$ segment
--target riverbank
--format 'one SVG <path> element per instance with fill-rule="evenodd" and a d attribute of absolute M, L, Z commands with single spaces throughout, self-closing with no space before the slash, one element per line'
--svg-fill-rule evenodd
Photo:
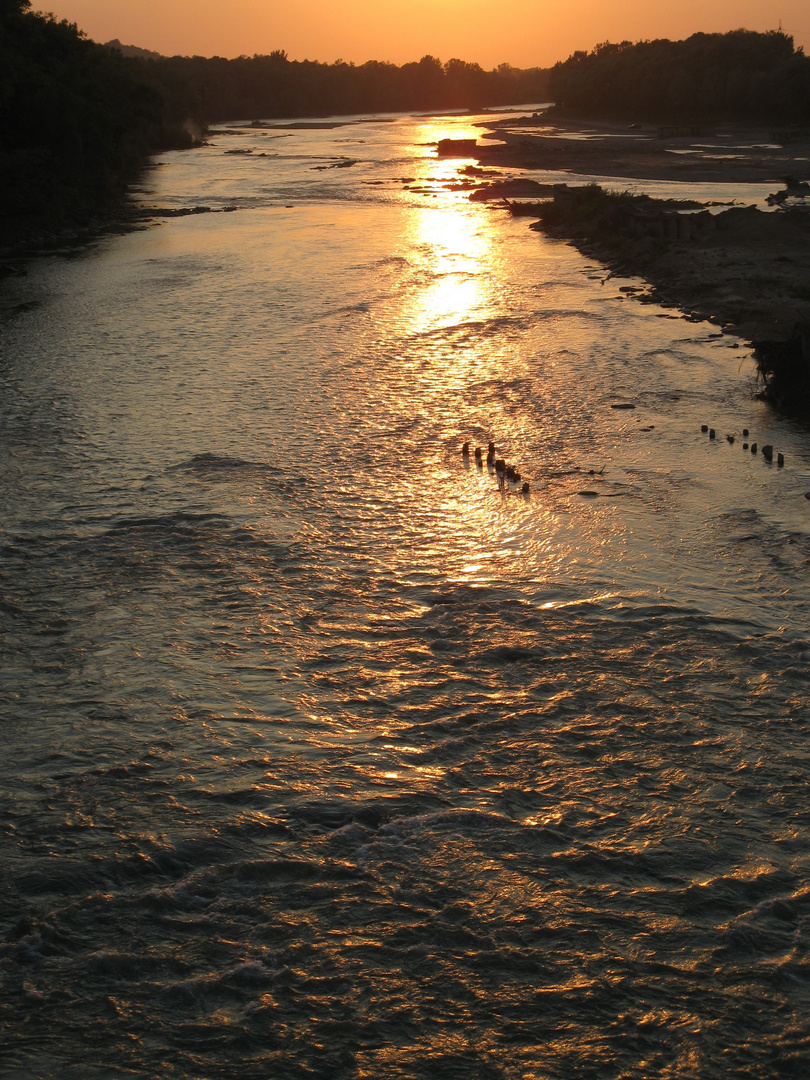
<path fill-rule="evenodd" d="M 750 339 L 789 337 L 797 323 L 810 321 L 810 214 L 797 208 L 787 212 L 764 212 L 752 206 L 731 207 L 716 213 L 684 211 L 658 200 L 618 196 L 618 209 L 601 189 L 595 189 L 603 198 L 590 199 L 591 207 L 582 208 L 587 199 L 583 188 L 560 188 L 549 206 L 536 208 L 537 220 L 531 227 L 573 242 L 589 256 L 598 258 L 619 274 L 644 277 L 650 286 L 643 295 L 721 324 L 728 331 Z"/>
<path fill-rule="evenodd" d="M 779 408 L 810 415 L 810 361 L 807 329 L 810 325 L 810 213 L 803 209 L 766 213 L 752 206 L 728 208 L 716 214 L 683 212 L 657 200 L 607 195 L 600 188 L 559 189 L 553 201 L 538 211 L 542 216 L 531 227 L 571 241 L 585 253 L 602 261 L 618 274 L 643 277 L 649 286 L 633 292 L 639 299 L 679 308 L 694 317 L 706 319 L 749 341 L 755 348 L 766 397 Z"/>
<path fill-rule="evenodd" d="M 106 213 L 96 215 L 87 221 L 40 228 L 15 244 L 0 248 L 0 279 L 18 274 L 24 274 L 27 261 L 40 256 L 83 247 L 94 242 L 107 235 L 124 234 L 150 227 L 161 220 L 194 215 L 217 213 L 231 213 L 237 211 L 237 206 L 213 207 L 202 205 L 175 208 L 148 206 L 141 206 L 130 202 L 113 207 Z"/>
<path fill-rule="evenodd" d="M 502 167 L 570 172 L 579 175 L 689 182 L 778 183 L 785 175 L 810 180 L 810 130 L 796 127 L 727 125 L 678 127 L 584 121 L 575 118 L 551 117 L 546 112 L 514 118 L 507 126 L 500 120 L 480 124 L 486 143 L 479 143 L 476 154 L 482 164 Z"/>
<path fill-rule="evenodd" d="M 511 212 L 535 216 L 534 228 L 569 242 L 616 273 L 644 279 L 648 284 L 630 292 L 640 300 L 676 307 L 693 316 L 712 321 L 756 346 L 767 397 L 777 406 L 810 415 L 810 370 L 806 326 L 810 326 L 810 206 L 804 181 L 810 174 L 810 137 L 796 130 L 778 144 L 762 130 L 732 130 L 654 135 L 650 129 L 634 128 L 632 132 L 607 125 L 550 125 L 540 116 L 527 119 L 545 133 L 527 136 L 524 117 L 509 133 L 499 127 L 496 134 L 509 136 L 500 146 L 481 148 L 480 164 L 567 171 L 572 174 L 572 185 L 540 186 L 533 197 L 523 180 L 513 189 L 483 184 L 475 198 L 538 198 L 543 203 L 509 203 Z M 607 196 L 600 188 L 576 186 L 575 175 L 685 181 L 689 182 L 774 183 L 774 210 L 761 209 L 751 203 L 727 207 L 668 202 L 625 195 Z"/>

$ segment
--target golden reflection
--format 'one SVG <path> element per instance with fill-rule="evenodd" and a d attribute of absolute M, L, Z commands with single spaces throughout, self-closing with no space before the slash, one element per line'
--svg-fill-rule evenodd
<path fill-rule="evenodd" d="M 470 123 L 467 118 L 456 116 L 434 117 L 417 127 L 414 142 L 415 152 L 420 152 L 425 146 L 429 147 L 445 139 L 478 139 L 481 134 L 481 129 Z"/>
<path fill-rule="evenodd" d="M 437 578 L 473 587 L 509 580 L 547 582 L 563 576 L 571 546 L 559 542 L 568 527 L 564 518 L 550 510 L 530 471 L 531 495 L 524 496 L 517 487 L 499 487 L 494 469 L 460 459 L 461 443 L 465 438 L 484 445 L 493 437 L 504 455 L 529 470 L 533 464 L 527 441 L 536 438 L 536 420 L 525 431 L 521 410 L 513 408 L 527 374 L 508 294 L 509 282 L 500 263 L 510 257 L 502 253 L 503 215 L 469 198 L 476 177 L 464 173 L 471 159 L 437 157 L 426 148 L 445 138 L 470 138 L 479 134 L 469 121 L 450 116 L 423 123 L 415 132 L 404 241 L 415 284 L 402 299 L 394 298 L 396 329 L 403 343 L 394 366 L 390 392 L 422 457 L 419 470 L 394 470 L 398 505 L 410 508 L 391 558 L 401 579 L 415 584 Z M 409 688 L 409 673 L 393 672 L 390 687 L 395 694 Z M 522 384 L 516 391 L 508 387 L 501 396 L 492 388 L 510 380 Z M 425 447 L 419 440 L 429 426 L 435 433 Z M 382 482 L 390 489 L 391 475 L 387 471 Z"/>
<path fill-rule="evenodd" d="M 413 217 L 415 228 L 414 247 L 422 253 L 422 269 L 430 278 L 429 287 L 422 292 L 418 306 L 413 313 L 412 332 L 425 333 L 486 318 L 485 280 L 487 276 L 486 258 L 490 245 L 487 224 L 480 208 L 461 203 L 455 193 L 440 196 L 437 206 L 427 207 Z"/>
<path fill-rule="evenodd" d="M 488 215 L 479 204 L 470 204 L 468 180 L 461 171 L 472 159 L 428 158 L 420 161 L 416 167 L 417 175 L 411 190 L 431 201 L 414 212 L 412 239 L 414 249 L 422 253 L 422 268 L 431 283 L 421 296 L 419 304 L 413 314 L 412 332 L 423 333 L 463 324 L 486 317 L 488 308 L 486 285 L 489 279 L 489 258 L 491 251 L 491 229 Z M 470 125 L 448 120 L 423 125 L 419 130 L 419 144 L 433 144 L 444 138 L 475 138 L 477 133 Z"/>

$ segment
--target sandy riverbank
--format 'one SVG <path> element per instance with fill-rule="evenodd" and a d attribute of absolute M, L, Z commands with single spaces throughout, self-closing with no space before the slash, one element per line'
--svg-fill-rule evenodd
<path fill-rule="evenodd" d="M 483 124 L 483 141 L 479 140 L 479 157 L 482 164 L 569 172 L 582 175 L 695 182 L 775 183 L 787 175 L 810 180 L 810 130 L 742 127 L 728 124 L 710 128 L 660 128 L 649 125 L 625 125 L 557 119 L 550 122 L 545 114 L 516 118 L 508 126 L 495 122 Z"/>
<path fill-rule="evenodd" d="M 651 201 L 639 213 L 607 222 L 563 212 L 553 224 L 539 221 L 531 226 L 570 242 L 617 273 L 644 278 L 649 286 L 634 293 L 641 300 L 649 299 L 716 322 L 728 332 L 753 343 L 796 340 L 798 326 L 810 326 L 810 198 L 799 196 L 770 211 L 756 208 L 754 194 L 746 207 L 743 195 L 734 208 L 714 206 L 700 214 L 700 204 L 677 204 Z M 810 177 L 810 132 L 781 133 L 783 142 L 776 142 L 777 133 L 736 129 L 656 137 L 651 129 L 579 124 L 552 128 L 536 119 L 533 125 L 543 132 L 535 135 L 520 121 L 511 130 L 496 129 L 501 144 L 480 148 L 480 165 L 570 172 L 573 186 L 581 175 L 679 181 L 683 183 L 773 184 L 774 192 L 785 192 L 785 177 L 800 181 Z M 554 191 L 539 189 L 533 197 L 524 182 L 512 192 L 483 183 L 475 198 L 548 198 Z M 810 361 L 805 357 L 804 382 L 810 381 Z"/>
<path fill-rule="evenodd" d="M 587 224 L 562 223 L 546 227 L 539 222 L 531 226 L 572 242 L 589 255 L 600 259 L 617 272 L 644 277 L 651 287 L 645 295 L 724 325 L 727 331 L 751 340 L 791 337 L 798 323 L 810 322 L 810 212 L 798 210 L 789 213 L 760 211 L 753 207 L 737 207 L 714 214 L 712 230 L 697 228 L 698 220 L 694 214 L 668 209 L 657 218 L 663 235 L 643 235 L 620 228 L 592 233 Z M 654 221 L 655 199 L 650 201 Z"/>

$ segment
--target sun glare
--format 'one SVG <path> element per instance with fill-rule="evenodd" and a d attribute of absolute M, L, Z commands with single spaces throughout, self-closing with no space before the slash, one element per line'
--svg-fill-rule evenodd
<path fill-rule="evenodd" d="M 462 159 L 430 159 L 423 161 L 415 188 L 426 203 L 414 217 L 413 247 L 422 253 L 424 272 L 432 277 L 432 286 L 422 294 L 421 302 L 413 312 L 413 332 L 423 333 L 480 320 L 486 316 L 487 308 L 489 270 L 488 265 L 492 244 L 491 225 L 479 206 L 471 205 L 466 190 L 460 188 L 460 169 L 467 163 Z M 440 122 L 419 128 L 419 141 L 423 146 L 436 143 L 443 138 L 466 138 L 476 136 L 475 128 Z"/>

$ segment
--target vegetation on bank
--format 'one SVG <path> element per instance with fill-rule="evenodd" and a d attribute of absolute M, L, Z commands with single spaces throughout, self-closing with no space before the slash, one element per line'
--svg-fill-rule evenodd
<path fill-rule="evenodd" d="M 681 124 L 719 121 L 764 122 L 780 126 L 810 122 L 810 58 L 794 46 L 793 37 L 778 31 L 759 33 L 741 29 L 723 34 L 698 33 L 682 41 L 659 40 L 600 44 L 589 53 L 580 51 L 551 68 L 548 93 L 561 112 L 586 116 Z"/>
<path fill-rule="evenodd" d="M 432 56 L 400 66 L 373 60 L 358 66 L 339 60 L 332 64 L 289 60 L 281 49 L 268 55 L 245 56 L 233 59 L 176 56 L 169 58 L 139 58 L 141 75 L 165 96 L 175 110 L 179 108 L 203 124 L 236 119 L 346 115 L 371 112 L 439 111 L 548 101 L 548 71 L 544 69 L 519 70 L 504 64 L 488 72 L 478 65 L 454 59 L 444 63 Z"/>
<path fill-rule="evenodd" d="M 126 186 L 153 149 L 189 138 L 180 131 L 171 129 L 160 93 L 142 77 L 135 63 L 87 39 L 73 24 L 30 12 L 30 0 L 0 0 L 0 247 L 70 224 L 80 224 L 118 199 Z"/>
<path fill-rule="evenodd" d="M 641 213 L 655 203 L 648 195 L 625 192 L 609 192 L 594 182 L 585 185 L 570 187 L 566 185 L 556 187 L 553 200 L 536 203 L 536 216 L 548 230 L 563 229 L 568 236 L 599 241 L 610 241 L 614 244 L 630 237 L 630 224 Z"/>
<path fill-rule="evenodd" d="M 763 382 L 765 398 L 782 411 L 810 421 L 810 323 L 797 323 L 791 337 L 786 340 L 758 340 L 753 343 L 758 372 Z"/>
<path fill-rule="evenodd" d="M 730 326 L 752 340 L 764 398 L 783 411 L 810 421 L 810 295 L 804 287 L 810 262 L 810 208 L 794 207 L 767 213 L 752 206 L 732 206 L 714 215 L 707 210 L 682 214 L 689 205 L 623 192 L 607 192 L 595 183 L 578 187 L 556 186 L 553 199 L 535 204 L 534 214 L 544 232 L 569 240 L 626 276 L 643 276 L 654 289 L 649 296 Z"/>

